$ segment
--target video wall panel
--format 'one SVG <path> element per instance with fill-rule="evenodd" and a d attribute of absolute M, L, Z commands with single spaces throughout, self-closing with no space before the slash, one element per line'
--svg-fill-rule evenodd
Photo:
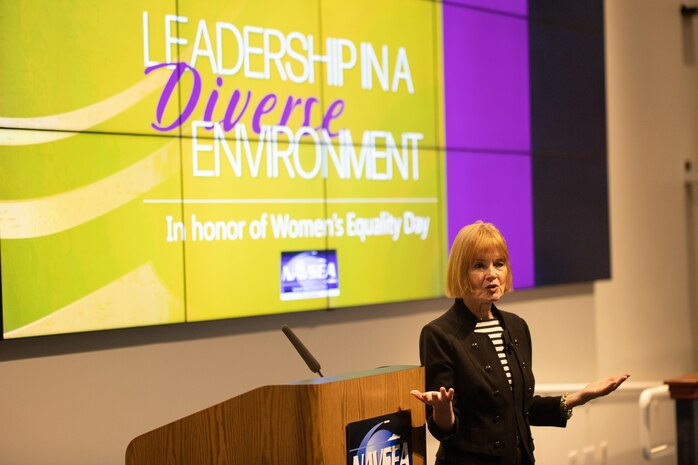
<path fill-rule="evenodd" d="M 183 247 L 170 247 L 161 239 L 165 233 L 164 215 L 170 214 L 163 207 L 146 205 L 141 200 L 144 193 L 171 198 L 181 197 L 179 140 L 175 138 L 91 133 L 40 132 L 32 130 L 24 132 L 22 137 L 42 136 L 62 137 L 49 143 L 18 145 L 0 145 L 4 197 L 1 208 L 2 239 L 0 245 L 4 336 L 7 338 L 184 321 L 183 279 L 184 279 Z M 13 141 L 13 130 L 0 130 L 2 141 Z M 181 218 L 180 211 L 175 211 L 174 218 Z"/>
<path fill-rule="evenodd" d="M 337 0 L 209 1 L 63 2 L 59 10 L 48 0 L 30 0 L 0 4 L 0 273 L 3 337 L 10 338 L 366 305 L 443 296 L 444 268 L 450 242 L 462 225 L 480 219 L 496 223 L 509 241 L 516 289 L 561 281 L 547 266 L 556 253 L 566 255 L 565 283 L 608 276 L 608 231 L 596 226 L 594 258 L 581 257 L 559 229 L 580 223 L 550 224 L 561 218 L 603 218 L 607 213 L 605 190 L 605 142 L 591 152 L 577 143 L 567 155 L 578 149 L 585 181 L 567 183 L 574 164 L 549 163 L 575 118 L 550 118 L 560 107 L 548 87 L 573 96 L 584 83 L 559 79 L 552 71 L 565 53 L 545 53 L 549 38 L 563 33 L 585 61 L 599 63 L 599 34 L 591 27 L 588 37 L 568 27 L 570 11 L 521 0 L 499 1 L 364 0 L 349 3 Z M 604 137 L 603 67 L 589 67 L 595 99 L 585 103 L 587 127 Z M 550 190 L 564 191 L 551 199 Z"/>

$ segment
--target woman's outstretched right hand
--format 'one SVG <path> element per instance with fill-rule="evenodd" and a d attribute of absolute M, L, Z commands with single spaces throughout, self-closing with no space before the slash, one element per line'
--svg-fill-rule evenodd
<path fill-rule="evenodd" d="M 453 411 L 453 404 L 454 392 L 453 388 L 446 389 L 443 385 L 439 391 L 430 391 L 422 392 L 418 390 L 412 390 L 411 394 L 425 404 L 433 408 L 433 420 L 439 428 L 444 431 L 450 431 L 453 427 L 455 423 L 455 417 Z"/>

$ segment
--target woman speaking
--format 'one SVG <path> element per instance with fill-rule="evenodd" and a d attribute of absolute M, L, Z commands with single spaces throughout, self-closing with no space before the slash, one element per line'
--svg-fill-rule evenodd
<path fill-rule="evenodd" d="M 506 242 L 495 225 L 477 222 L 461 229 L 454 241 L 448 261 L 446 291 L 455 301 L 449 310 L 423 328 L 420 339 L 420 358 L 425 370 L 426 393 L 416 390 L 411 393 L 426 405 L 428 429 L 441 443 L 436 455 L 436 465 L 532 465 L 534 461 L 534 447 L 529 426 L 565 426 L 575 407 L 611 392 L 627 379 L 628 374 L 591 383 L 580 391 L 554 397 L 534 396 L 535 383 L 532 368 L 532 354 L 530 333 L 526 322 L 515 314 L 500 310 L 494 304 L 512 288 L 512 276 Z"/>

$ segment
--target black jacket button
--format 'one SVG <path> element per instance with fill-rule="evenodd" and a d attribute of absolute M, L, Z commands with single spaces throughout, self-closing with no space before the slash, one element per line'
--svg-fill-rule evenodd
<path fill-rule="evenodd" d="M 522 367 L 525 368 L 526 367 L 526 363 L 524 360 L 522 363 Z"/>
<path fill-rule="evenodd" d="M 493 420 L 494 420 L 495 423 L 499 422 L 500 420 L 501 422 L 502 417 L 500 415 L 496 415 Z"/>
<path fill-rule="evenodd" d="M 487 372 L 490 372 L 492 369 L 491 365 L 487 364 L 489 365 L 487 365 L 484 367 Z"/>
<path fill-rule="evenodd" d="M 478 344 L 477 342 L 473 342 L 471 345 L 471 348 L 474 350 L 478 349 Z"/>
<path fill-rule="evenodd" d="M 493 392 L 493 396 L 496 397 L 498 397 L 500 395 L 500 391 L 498 390 L 494 390 Z"/>
<path fill-rule="evenodd" d="M 514 340 L 514 344 L 518 344 L 518 339 L 515 338 Z"/>
<path fill-rule="evenodd" d="M 501 441 L 497 440 L 496 440 L 493 445 L 495 449 L 496 448 L 500 448 L 502 445 Z"/>

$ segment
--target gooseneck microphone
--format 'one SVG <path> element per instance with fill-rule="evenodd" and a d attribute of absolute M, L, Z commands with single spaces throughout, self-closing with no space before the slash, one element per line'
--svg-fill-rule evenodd
<path fill-rule="evenodd" d="M 313 373 L 317 373 L 321 377 L 323 377 L 320 364 L 299 339 L 291 329 L 291 328 L 284 324 L 281 329 L 287 337 L 303 360 L 304 360 L 308 367 Z"/>

